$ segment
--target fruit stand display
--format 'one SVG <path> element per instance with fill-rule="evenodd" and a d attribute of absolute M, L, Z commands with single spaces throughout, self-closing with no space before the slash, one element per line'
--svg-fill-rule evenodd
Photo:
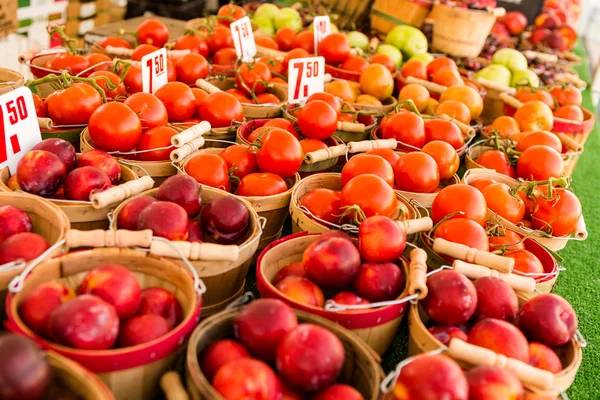
<path fill-rule="evenodd" d="M 593 365 L 600 357 L 594 346 L 598 322 L 594 240 L 600 220 L 596 209 L 598 133 L 585 56 L 573 27 L 579 16 L 579 0 L 549 0 L 530 27 L 524 14 L 496 7 L 496 0 L 446 0 L 344 1 L 225 5 L 215 14 L 183 21 L 145 17 L 99 28 L 86 35 L 84 48 L 60 26 L 50 26 L 47 33 L 62 40 L 64 49 L 28 49 L 18 60 L 30 69 L 30 77 L 0 68 L 0 294 L 4 332 L 0 332 L 0 399 L 144 400 L 164 397 L 170 400 L 324 400 L 519 399 L 596 398 L 599 394 Z"/>

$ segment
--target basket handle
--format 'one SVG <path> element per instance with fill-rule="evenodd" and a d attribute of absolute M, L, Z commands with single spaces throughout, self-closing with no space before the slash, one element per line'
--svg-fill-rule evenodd
<path fill-rule="evenodd" d="M 205 140 L 203 136 L 199 136 L 199 137 L 195 139 L 190 142 L 184 144 L 183 147 L 180 147 L 174 150 L 170 153 L 170 158 L 173 163 L 179 163 L 185 159 L 185 158 L 191 154 L 204 146 Z"/>
<path fill-rule="evenodd" d="M 342 131 L 356 133 L 364 133 L 366 128 L 364 124 L 360 123 L 356 123 L 347 121 L 338 121 L 337 126 L 337 130 Z"/>
<path fill-rule="evenodd" d="M 171 137 L 171 144 L 175 147 L 179 148 L 192 141 L 211 131 L 211 124 L 207 121 L 203 121 L 186 129 Z"/>
<path fill-rule="evenodd" d="M 373 149 L 384 148 L 395 149 L 397 145 L 397 141 L 394 139 L 379 139 L 375 140 L 367 140 L 355 142 L 350 142 L 347 144 L 341 144 L 323 149 L 321 149 L 311 152 L 305 154 L 304 160 L 306 164 L 310 164 L 331 159 L 345 155 L 346 152 L 353 153 L 366 152 Z"/>
<path fill-rule="evenodd" d="M 160 386 L 165 395 L 167 400 L 189 400 L 190 398 L 182 383 L 181 379 L 178 373 L 174 371 L 168 371 L 161 377 L 160 382 Z"/>
<path fill-rule="evenodd" d="M 410 219 L 402 221 L 397 221 L 397 224 L 403 229 L 404 229 L 406 234 L 408 235 L 420 232 L 424 232 L 429 231 L 433 228 L 433 220 L 429 217 L 423 217 L 416 219 Z"/>
<path fill-rule="evenodd" d="M 131 57 L 133 53 L 133 49 L 118 47 L 110 46 L 110 45 L 105 48 L 105 50 L 108 54 L 113 55 L 119 57 L 126 57 L 130 58 Z"/>
<path fill-rule="evenodd" d="M 497 255 L 496 254 L 474 248 L 471 248 L 465 245 L 448 241 L 441 238 L 436 238 L 433 243 L 433 249 L 436 253 L 448 255 L 453 258 L 458 259 L 485 266 L 505 273 L 509 273 L 513 270 L 515 261 L 514 259 Z"/>
<path fill-rule="evenodd" d="M 418 84 L 424 87 L 429 91 L 434 93 L 441 94 L 445 92 L 448 88 L 448 87 L 432 82 L 410 76 L 404 79 L 405 83 L 410 84 Z"/>
<path fill-rule="evenodd" d="M 516 109 L 518 109 L 524 105 L 524 103 L 523 103 L 512 95 L 506 92 L 503 92 L 499 94 L 499 98 L 506 104 Z"/>
<path fill-rule="evenodd" d="M 112 247 L 117 247 L 121 248 L 128 247 L 149 247 L 152 241 L 152 231 L 148 229 L 139 231 L 119 230 L 114 231 L 110 230 L 102 230 L 98 229 L 89 231 L 69 230 L 66 235 L 66 244 L 68 248 L 91 247 L 97 248 Z"/>
<path fill-rule="evenodd" d="M 347 145 L 349 153 L 367 152 L 374 149 L 381 149 L 385 148 L 390 149 L 396 149 L 397 145 L 396 139 L 390 138 L 391 139 L 386 139 L 366 140 L 354 142 L 349 142 Z"/>
<path fill-rule="evenodd" d="M 112 205 L 117 204 L 130 197 L 137 194 L 150 189 L 154 186 L 154 180 L 149 176 L 143 176 L 143 177 L 129 181 L 117 186 L 114 186 L 104 191 L 92 194 L 91 199 L 93 208 L 97 209 L 101 209 Z"/>
<path fill-rule="evenodd" d="M 223 91 L 222 90 L 216 86 L 204 79 L 198 79 L 195 84 L 197 85 L 195 86 L 205 91 L 210 94 L 211 94 Z"/>
<path fill-rule="evenodd" d="M 304 158 L 304 162 L 308 165 L 342 156 L 345 154 L 348 148 L 345 144 L 340 144 L 338 145 L 329 147 L 311 152 L 306 153 Z"/>
<path fill-rule="evenodd" d="M 582 213 L 575 227 L 575 229 L 573 233 L 575 238 L 578 240 L 583 240 L 587 239 L 588 235 L 584 218 Z"/>
<path fill-rule="evenodd" d="M 559 60 L 557 55 L 553 54 L 542 53 L 537 51 L 529 50 L 522 51 L 522 53 L 526 58 L 528 58 L 532 59 L 536 58 L 542 61 L 546 61 L 548 62 L 555 63 Z"/>
<path fill-rule="evenodd" d="M 473 365 L 486 366 L 494 366 L 514 372 L 518 376 L 519 380 L 529 387 L 534 387 L 543 390 L 552 390 L 554 383 L 554 376 L 552 372 L 536 368 L 518 360 L 496 353 L 491 350 L 470 344 L 454 337 L 450 342 L 448 348 L 448 352 L 451 357 Z"/>
<path fill-rule="evenodd" d="M 553 132 L 559 139 L 560 140 L 562 145 L 563 145 L 570 150 L 576 152 L 583 152 L 584 148 L 584 146 L 575 140 L 573 138 L 566 134 L 562 133 Z"/>
<path fill-rule="evenodd" d="M 494 90 L 503 93 L 505 92 L 510 94 L 513 95 L 517 92 L 515 88 L 492 81 L 482 78 L 477 78 L 477 81 L 482 84 L 482 86 L 488 90 Z"/>
<path fill-rule="evenodd" d="M 445 114 L 443 114 L 438 117 L 444 120 L 449 121 L 455 124 L 460 130 L 464 138 L 470 138 L 474 136 L 476 132 L 474 128 Z"/>
<path fill-rule="evenodd" d="M 213 261 L 234 262 L 238 260 L 240 251 L 239 246 L 235 245 L 222 245 L 211 243 L 202 243 L 182 241 L 172 241 L 168 243 L 161 241 L 152 240 L 150 247 L 150 253 L 158 256 L 174 258 L 179 258 L 178 251 L 189 260 L 198 261 Z"/>
<path fill-rule="evenodd" d="M 470 279 L 475 280 L 484 277 L 494 277 L 502 280 L 515 290 L 527 293 L 533 293 L 536 288 L 536 283 L 534 278 L 518 275 L 511 273 L 503 273 L 481 265 L 473 264 L 459 260 L 455 260 L 452 265 L 454 270 L 463 274 Z"/>
<path fill-rule="evenodd" d="M 422 300 L 428 295 L 427 280 L 427 254 L 423 249 L 415 248 L 410 253 L 409 276 L 409 281 L 408 292 L 411 294 L 417 294 L 417 300 Z"/>
<path fill-rule="evenodd" d="M 256 45 L 256 55 L 260 57 L 269 57 L 280 61 L 284 59 L 286 55 L 286 53 L 281 51 L 265 47 L 264 46 Z"/>
<path fill-rule="evenodd" d="M 493 9 L 492 8 L 491 13 L 497 18 L 502 17 L 506 15 L 506 9 L 502 7 L 497 7 Z"/>
<path fill-rule="evenodd" d="M 38 122 L 38 125 L 40 129 L 44 129 L 48 130 L 52 128 L 53 124 L 53 122 L 51 118 L 45 118 L 39 117 L 37 118 Z"/>
<path fill-rule="evenodd" d="M 39 46 L 35 46 L 25 51 L 18 56 L 18 62 L 22 64 L 26 63 L 30 61 L 41 52 L 41 48 Z"/>

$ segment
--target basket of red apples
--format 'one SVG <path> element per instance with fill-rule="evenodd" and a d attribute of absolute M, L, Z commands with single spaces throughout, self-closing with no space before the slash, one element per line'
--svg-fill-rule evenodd
<path fill-rule="evenodd" d="M 0 338 L 0 356 L 3 362 L 0 368 L 0 380 L 2 384 L 0 395 L 5 400 L 17 400 L 21 399 L 36 400 L 50 399 L 73 400 L 115 400 L 114 396 L 102 381 L 96 376 L 76 363 L 52 351 L 43 351 L 31 340 L 25 337 L 12 334 L 3 334 Z"/>
<path fill-rule="evenodd" d="M 70 231 L 65 242 L 69 248 L 84 247 L 108 247 L 73 252 L 51 259 L 39 258 L 9 284 L 10 293 L 7 298 L 8 328 L 16 333 L 33 339 L 45 349 L 49 349 L 75 361 L 99 376 L 119 399 L 147 399 L 157 392 L 160 375 L 172 367 L 177 352 L 184 344 L 199 320 L 203 289 L 202 282 L 193 270 L 188 271 L 170 260 L 154 255 L 154 246 L 168 244 L 152 237 L 152 232 L 114 232 L 97 230 L 92 232 Z M 127 248 L 141 245 L 152 249 L 148 253 Z"/>
<path fill-rule="evenodd" d="M 466 358 L 458 358 L 462 361 L 476 363 L 478 353 L 486 353 L 476 348 L 481 347 L 497 354 L 516 373 L 527 371 L 527 365 L 535 367 L 537 378 L 524 381 L 526 387 L 538 391 L 559 393 L 566 390 L 573 381 L 582 359 L 581 347 L 585 347 L 585 342 L 577 330 L 577 318 L 571 305 L 562 297 L 552 294 L 541 294 L 529 299 L 514 292 L 525 280 L 500 274 L 484 275 L 472 274 L 479 267 L 472 264 L 454 265 L 454 269 L 440 268 L 425 275 L 424 253 L 411 253 L 414 259 L 421 257 L 419 270 L 416 274 L 411 267 L 411 284 L 419 288 L 419 303 L 412 305 L 409 314 L 409 353 L 413 355 L 439 349 L 452 344 L 456 340 L 464 341 L 475 347 Z M 487 365 L 498 365 L 496 361 L 491 362 L 488 358 Z"/>
<path fill-rule="evenodd" d="M 429 230 L 432 226 L 432 220 L 427 216 L 422 216 L 415 203 L 393 189 L 393 173 L 391 182 L 382 178 L 374 172 L 358 171 L 356 176 L 345 176 L 335 173 L 321 173 L 309 176 L 301 180 L 293 192 L 289 212 L 291 216 L 293 232 L 323 233 L 331 229 L 343 230 L 353 235 L 357 233 L 360 225 L 366 218 L 377 215 L 385 216 L 395 219 L 397 224 L 402 228 L 410 241 L 416 240 L 416 233 Z M 377 162 L 391 170 L 382 157 L 374 156 Z M 370 197 L 364 194 L 370 192 Z"/>
<path fill-rule="evenodd" d="M 257 262 L 257 287 L 262 296 L 280 299 L 294 307 L 320 316 L 335 322 L 357 334 L 379 354 L 383 354 L 392 342 L 407 307 L 407 263 L 402 257 L 406 244 L 406 235 L 396 222 L 386 217 L 377 216 L 366 219 L 361 225 L 356 241 L 341 231 L 329 231 L 319 235 L 300 233 L 280 239 L 263 250 Z"/>
<path fill-rule="evenodd" d="M 18 274 L 22 272 L 28 262 L 39 256 L 51 246 L 64 239 L 70 225 L 68 218 L 57 206 L 41 198 L 22 193 L 0 193 L 0 293 L 5 292 L 11 279 Z"/>
<path fill-rule="evenodd" d="M 243 307 L 222 312 L 206 320 L 197 327 L 192 336 L 188 347 L 186 369 L 187 385 L 193 399 L 235 400 L 243 398 L 270 399 L 300 399 L 306 396 L 316 400 L 375 400 L 379 398 L 379 384 L 382 378 L 382 372 L 377 360 L 367 345 L 356 336 L 338 325 L 318 316 L 299 310 L 294 310 L 281 301 L 273 299 L 259 299 Z"/>
<path fill-rule="evenodd" d="M 258 215 L 247 202 L 223 191 L 205 186 L 200 187 L 194 179 L 185 175 L 177 175 L 169 178 L 157 189 L 146 191 L 126 201 L 113 211 L 114 218 L 113 229 L 139 230 L 152 229 L 153 235 L 176 241 L 191 249 L 197 244 L 224 245 L 219 247 L 228 250 L 217 257 L 207 258 L 202 252 L 195 257 L 189 256 L 191 263 L 207 287 L 207 291 L 203 296 L 203 315 L 209 315 L 218 311 L 242 293 L 248 268 L 257 249 L 262 232 Z M 178 254 L 166 249 L 167 253 L 161 254 L 183 266 L 184 262 Z"/>
<path fill-rule="evenodd" d="M 66 214 L 74 229 L 87 230 L 108 228 L 109 223 L 107 215 L 114 206 L 130 196 L 152 187 L 154 181 L 146 176 L 141 178 L 129 167 L 119 162 L 109 154 L 99 149 L 82 154 L 76 154 L 74 146 L 62 139 L 52 138 L 44 140 L 23 156 L 17 165 L 16 172 L 12 177 L 7 167 L 0 172 L 0 191 L 7 192 L 21 190 L 31 194 L 47 198 L 61 209 Z"/>

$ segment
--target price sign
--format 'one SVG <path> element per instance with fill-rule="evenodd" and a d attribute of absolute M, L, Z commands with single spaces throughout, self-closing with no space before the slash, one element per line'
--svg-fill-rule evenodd
<path fill-rule="evenodd" d="M 30 150 L 38 143 L 42 140 L 32 95 L 31 91 L 26 87 L 22 87 L 0 96 L 0 170 L 8 166 L 11 174 L 15 174 L 17 164 L 24 154 Z"/>
<path fill-rule="evenodd" d="M 316 16 L 313 21 L 314 35 L 314 42 L 315 54 L 318 54 L 318 46 L 321 41 L 325 37 L 330 34 L 330 20 L 329 16 Z"/>
<path fill-rule="evenodd" d="M 324 57 L 310 57 L 290 60 L 288 70 L 288 102 L 291 104 L 296 104 L 305 100 L 312 94 L 324 91 L 324 85 L 325 63 Z"/>
<path fill-rule="evenodd" d="M 230 27 L 232 34 L 235 48 L 237 56 L 244 62 L 252 62 L 257 52 L 251 24 L 249 17 L 245 17 L 231 23 Z"/>
<path fill-rule="evenodd" d="M 165 48 L 161 48 L 143 57 L 141 61 L 142 69 L 142 90 L 145 92 L 154 94 L 157 90 L 168 82 L 167 63 L 167 54 Z"/>

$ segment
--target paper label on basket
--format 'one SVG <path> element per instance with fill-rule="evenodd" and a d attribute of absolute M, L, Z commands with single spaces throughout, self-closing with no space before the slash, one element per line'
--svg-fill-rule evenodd
<path fill-rule="evenodd" d="M 32 93 L 28 87 L 22 87 L 0 96 L 0 170 L 8 166 L 11 174 L 15 174 L 17 164 L 20 159 L 38 143 L 42 140 L 41 134 L 37 119 Z"/>
<path fill-rule="evenodd" d="M 167 53 L 165 48 L 161 48 L 143 57 L 141 61 L 142 69 L 142 84 L 143 92 L 154 93 L 168 82 L 167 63 Z"/>
<path fill-rule="evenodd" d="M 324 85 L 325 63 L 324 57 L 310 57 L 308 58 L 293 59 L 289 61 L 288 74 L 288 102 L 291 104 L 296 104 L 305 100 L 312 94 L 324 91 Z"/>
<path fill-rule="evenodd" d="M 237 57 L 244 62 L 252 62 L 257 52 L 256 46 L 253 34 L 252 27 L 249 17 L 245 17 L 231 23 L 230 27 L 232 34 Z"/>
<path fill-rule="evenodd" d="M 315 54 L 318 54 L 318 45 L 326 36 L 330 34 L 330 29 L 331 25 L 329 16 L 316 16 L 313 21 L 314 37 L 314 44 Z"/>

